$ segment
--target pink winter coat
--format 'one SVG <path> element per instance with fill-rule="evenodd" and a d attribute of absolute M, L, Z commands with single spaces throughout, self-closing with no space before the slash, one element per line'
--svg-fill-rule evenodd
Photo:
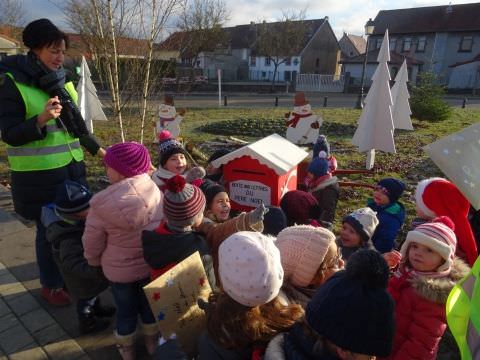
<path fill-rule="evenodd" d="M 445 306 L 447 298 L 455 283 L 468 274 L 469 268 L 463 261 L 457 258 L 452 265 L 451 273 L 447 276 L 439 278 L 435 278 L 423 276 L 412 276 L 407 273 L 396 274 L 390 279 L 388 289 L 395 302 L 396 331 L 393 343 L 393 348 L 388 360 L 435 360 L 439 343 L 446 328 L 446 314 Z"/>
<path fill-rule="evenodd" d="M 157 186 L 151 179 L 148 174 L 141 174 L 121 181 L 111 185 L 104 190 L 94 195 L 90 202 L 90 208 L 83 237 L 84 255 L 90 265 L 95 266 L 102 266 L 104 274 L 110 281 L 123 283 L 132 282 L 149 277 L 149 268 L 144 259 L 141 238 L 142 230 L 153 230 L 159 225 L 163 218 L 163 196 Z"/>

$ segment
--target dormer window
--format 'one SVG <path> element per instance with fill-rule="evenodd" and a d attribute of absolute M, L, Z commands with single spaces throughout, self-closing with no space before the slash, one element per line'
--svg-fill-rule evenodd
<path fill-rule="evenodd" d="M 416 50 L 416 52 L 424 52 L 426 47 L 426 36 L 422 36 L 418 38 L 418 42 Z"/>
<path fill-rule="evenodd" d="M 461 39 L 458 52 L 470 52 L 472 51 L 473 41 L 473 36 L 471 35 L 463 35 Z"/>
<path fill-rule="evenodd" d="M 410 37 L 405 37 L 403 41 L 402 52 L 406 52 L 410 51 L 412 43 L 412 38 Z"/>

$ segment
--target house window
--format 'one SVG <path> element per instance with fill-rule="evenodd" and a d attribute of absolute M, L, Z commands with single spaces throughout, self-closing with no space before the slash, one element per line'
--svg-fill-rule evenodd
<path fill-rule="evenodd" d="M 291 79 L 291 72 L 289 71 L 284 71 L 284 81 L 290 81 Z"/>
<path fill-rule="evenodd" d="M 318 58 L 316 58 L 315 66 L 318 67 L 319 67 L 320 63 L 320 59 Z"/>
<path fill-rule="evenodd" d="M 250 66 L 255 67 L 256 65 L 256 56 L 251 56 L 250 59 Z"/>
<path fill-rule="evenodd" d="M 264 71 L 262 71 L 261 74 L 262 79 L 265 79 L 266 77 L 266 72 Z"/>
<path fill-rule="evenodd" d="M 201 61 L 199 60 L 197 60 L 196 65 L 198 67 L 200 67 L 201 63 Z"/>
<path fill-rule="evenodd" d="M 291 64 L 291 57 L 287 57 L 286 59 L 285 57 L 285 64 L 286 66 L 290 66 Z"/>
<path fill-rule="evenodd" d="M 465 35 L 463 36 L 462 36 L 459 47 L 459 52 L 469 52 L 472 50 L 473 40 L 473 36 L 471 35 Z"/>
<path fill-rule="evenodd" d="M 395 51 L 396 47 L 397 39 L 395 38 L 391 38 L 390 41 L 389 46 L 391 51 Z"/>
<path fill-rule="evenodd" d="M 377 38 L 375 44 L 375 49 L 379 49 L 381 46 L 383 39 L 384 38 Z"/>
<path fill-rule="evenodd" d="M 270 57 L 266 57 L 265 60 L 265 66 L 270 66 L 271 64 L 271 59 Z"/>
<path fill-rule="evenodd" d="M 406 37 L 405 39 L 404 37 L 402 51 L 405 52 L 410 51 L 412 43 L 412 38 L 410 37 Z"/>
<path fill-rule="evenodd" d="M 293 58 L 293 65 L 296 66 L 299 64 L 299 59 L 297 58 Z"/>
<path fill-rule="evenodd" d="M 416 50 L 416 52 L 424 52 L 426 47 L 426 37 L 424 36 L 418 38 L 418 42 Z"/>

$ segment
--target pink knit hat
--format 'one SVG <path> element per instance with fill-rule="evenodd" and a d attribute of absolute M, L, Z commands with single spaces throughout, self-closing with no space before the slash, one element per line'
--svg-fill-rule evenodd
<path fill-rule="evenodd" d="M 413 242 L 426 246 L 438 253 L 445 261 L 438 269 L 437 272 L 443 272 L 447 273 L 450 271 L 455 255 L 457 240 L 454 231 L 454 224 L 448 216 L 442 216 L 432 220 L 431 222 L 424 223 L 418 226 L 412 231 L 408 232 L 406 239 L 401 248 L 402 258 L 406 260 L 408 256 L 407 252 L 410 244 Z"/>
<path fill-rule="evenodd" d="M 321 227 L 315 227 L 308 225 L 296 225 L 298 226 L 287 227 L 279 233 L 275 244 L 279 248 L 281 255 L 281 260 L 285 275 L 285 279 L 293 285 L 300 287 L 305 287 L 309 285 L 313 279 L 324 259 L 330 244 L 335 241 L 335 235 L 330 231 Z"/>
<path fill-rule="evenodd" d="M 125 177 L 131 177 L 145 173 L 147 173 L 150 167 L 151 161 L 149 153 L 146 147 L 136 142 L 126 142 L 112 145 L 107 150 L 104 159 L 105 166 L 112 168 Z"/>
<path fill-rule="evenodd" d="M 232 299 L 241 304 L 249 307 L 253 307 L 265 304 L 274 299 L 278 294 L 283 283 L 283 271 L 280 259 L 280 253 L 274 243 L 274 238 L 268 237 L 258 232 L 242 231 L 229 236 L 220 246 L 218 252 L 219 264 L 218 271 L 223 289 Z"/>

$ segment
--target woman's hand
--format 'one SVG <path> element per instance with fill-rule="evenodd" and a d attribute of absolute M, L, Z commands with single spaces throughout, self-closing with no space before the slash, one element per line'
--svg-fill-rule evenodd
<path fill-rule="evenodd" d="M 54 97 L 49 99 L 45 105 L 44 110 L 42 113 L 37 116 L 37 123 L 40 128 L 43 128 L 49 120 L 58 118 L 59 117 L 61 113 L 62 107 L 57 96 Z"/>

